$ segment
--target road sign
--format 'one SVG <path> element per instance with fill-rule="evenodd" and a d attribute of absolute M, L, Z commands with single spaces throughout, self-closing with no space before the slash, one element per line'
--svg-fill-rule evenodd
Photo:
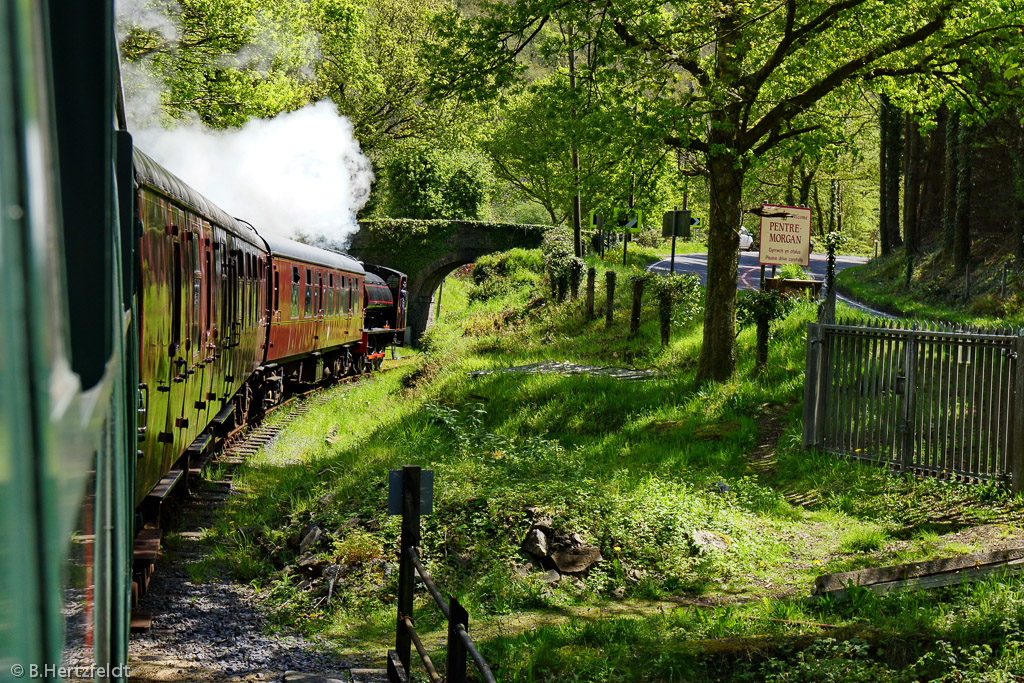
<path fill-rule="evenodd" d="M 702 227 L 702 217 L 690 217 L 690 227 Z"/>
<path fill-rule="evenodd" d="M 690 211 L 686 210 L 666 211 L 663 217 L 663 226 L 662 237 L 673 237 L 673 227 L 676 232 L 676 236 L 685 239 L 690 239 L 690 229 L 692 222 Z"/>
<path fill-rule="evenodd" d="M 764 204 L 761 208 L 760 241 L 759 260 L 762 265 L 781 265 L 793 263 L 803 266 L 809 265 L 811 222 L 811 209 L 805 208 Z"/>
<path fill-rule="evenodd" d="M 388 485 L 388 515 L 402 515 L 403 490 L 402 470 L 389 470 Z M 433 489 L 433 470 L 420 470 L 420 515 L 432 515 Z"/>

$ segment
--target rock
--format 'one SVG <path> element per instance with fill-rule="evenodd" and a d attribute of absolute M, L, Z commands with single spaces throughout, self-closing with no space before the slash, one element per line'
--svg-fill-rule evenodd
<path fill-rule="evenodd" d="M 525 552 L 538 558 L 543 558 L 547 556 L 549 552 L 549 546 L 547 536 L 540 528 L 533 528 L 528 532 L 523 540 L 521 547 Z"/>
<path fill-rule="evenodd" d="M 590 566 L 603 559 L 599 548 L 591 545 L 581 545 L 559 548 L 551 553 L 551 557 L 558 571 L 562 573 L 579 573 L 587 570 Z"/>
<path fill-rule="evenodd" d="M 301 541 L 299 548 L 300 554 L 305 553 L 307 549 L 316 544 L 322 538 L 322 530 L 317 526 L 313 526 Z"/>
<path fill-rule="evenodd" d="M 692 532 L 691 537 L 692 544 L 698 553 L 704 555 L 716 552 L 724 552 L 728 550 L 731 544 L 731 539 L 726 535 L 718 532 L 703 530 L 697 530 Z"/>
<path fill-rule="evenodd" d="M 462 569 L 466 569 L 472 566 L 473 562 L 473 557 L 470 553 L 454 552 L 452 555 L 453 560 L 458 567 Z"/>
<path fill-rule="evenodd" d="M 575 546 L 582 546 L 584 543 L 583 538 L 577 533 L 573 533 L 570 537 L 570 542 Z"/>
<path fill-rule="evenodd" d="M 724 494 L 730 491 L 729 485 L 723 482 L 716 482 L 710 486 L 709 485 L 708 491 L 714 493 Z"/>
<path fill-rule="evenodd" d="M 547 532 L 551 531 L 553 527 L 553 520 L 549 517 L 538 517 L 534 522 L 531 528 L 539 529 L 543 530 Z"/>
<path fill-rule="evenodd" d="M 560 573 L 556 570 L 552 569 L 547 571 L 539 577 L 540 581 L 548 585 L 552 585 L 558 583 L 562 578 Z"/>
<path fill-rule="evenodd" d="M 625 597 L 625 589 L 621 586 L 614 589 L 613 593 L 615 597 L 620 599 Z"/>

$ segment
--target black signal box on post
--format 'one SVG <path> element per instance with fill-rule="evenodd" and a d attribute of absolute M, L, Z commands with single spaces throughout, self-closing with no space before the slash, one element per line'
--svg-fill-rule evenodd
<path fill-rule="evenodd" d="M 687 210 L 666 211 L 663 217 L 663 226 L 662 237 L 672 237 L 674 236 L 686 240 L 691 240 L 691 212 Z"/>

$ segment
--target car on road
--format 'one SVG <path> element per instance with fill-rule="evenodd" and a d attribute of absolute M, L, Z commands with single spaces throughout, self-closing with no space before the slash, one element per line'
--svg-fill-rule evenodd
<path fill-rule="evenodd" d="M 739 235 L 739 249 L 742 251 L 750 251 L 753 247 L 753 238 L 745 228 L 740 228 Z"/>

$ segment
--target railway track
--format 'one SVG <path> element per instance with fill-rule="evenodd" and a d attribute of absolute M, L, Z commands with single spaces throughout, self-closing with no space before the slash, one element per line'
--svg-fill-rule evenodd
<path fill-rule="evenodd" d="M 295 394 L 248 423 L 225 435 L 216 445 L 204 462 L 189 470 L 189 477 L 179 477 L 162 492 L 161 499 L 175 502 L 156 513 L 156 523 L 149 523 L 136 537 L 133 552 L 133 607 L 130 628 L 132 633 L 145 633 L 151 629 L 152 612 L 137 607 L 148 592 L 151 579 L 155 572 L 165 530 L 174 526 L 176 520 L 189 506 L 212 507 L 213 501 L 204 489 L 204 482 L 227 492 L 216 500 L 221 504 L 230 496 L 234 470 L 275 440 L 294 419 L 309 412 L 313 408 L 330 400 L 333 391 L 345 386 L 362 381 L 373 375 L 354 375 L 326 385 Z M 203 480 L 203 473 L 215 467 L 223 473 L 217 481 Z M 389 371 L 381 369 L 375 375 Z"/>
<path fill-rule="evenodd" d="M 365 380 L 359 375 L 291 397 L 255 421 L 227 435 L 218 449 L 207 462 L 203 473 L 217 472 L 216 479 L 202 479 L 177 508 L 166 528 L 166 542 L 159 550 L 158 567 L 134 615 L 131 646 L 132 680 L 246 681 L 299 680 L 288 676 L 296 671 L 338 672 L 340 681 L 378 681 L 377 670 L 359 669 L 370 661 L 348 661 L 331 654 L 326 643 L 293 635 L 270 635 L 253 587 L 236 583 L 226 576 L 207 576 L 202 564 L 215 551 L 207 531 L 216 525 L 222 507 L 233 497 L 236 470 L 273 442 L 297 418 L 330 400 L 347 385 Z"/>

